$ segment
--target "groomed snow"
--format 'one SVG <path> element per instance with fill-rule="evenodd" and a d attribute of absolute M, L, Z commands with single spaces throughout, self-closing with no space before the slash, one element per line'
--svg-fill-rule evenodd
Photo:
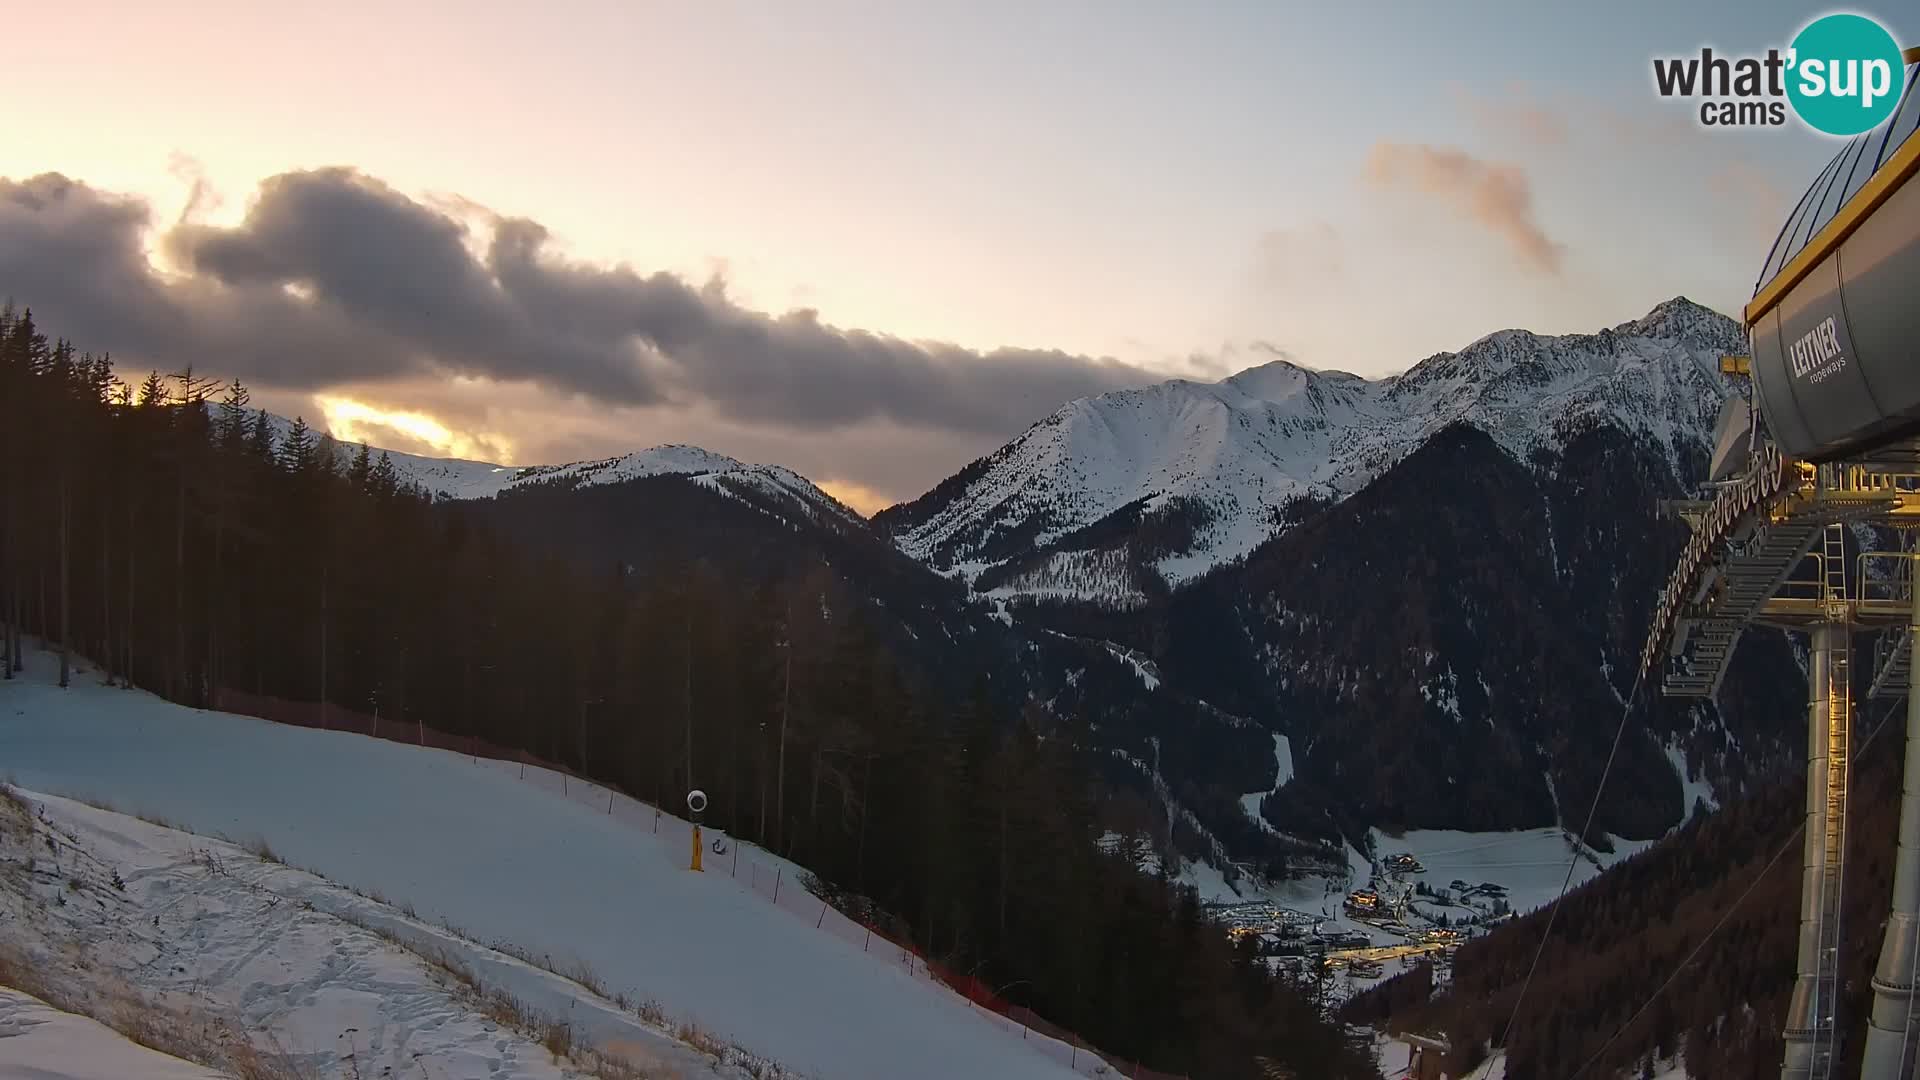
<path fill-rule="evenodd" d="M 60 1010 L 32 996 L 0 986 L 0 1077 L 34 1080 L 227 1080 L 222 1074 L 141 1046 L 93 1019 Z"/>
<path fill-rule="evenodd" d="M 268 842 L 289 864 L 414 907 L 423 923 L 449 922 L 481 941 L 509 942 L 560 967 L 587 963 L 612 991 L 661 1002 L 674 1022 L 691 1021 L 783 1066 L 838 1080 L 1071 1077 L 1066 1047 L 1028 1039 L 901 963 L 898 951 L 863 947 L 837 913 L 808 904 L 805 916 L 793 911 L 794 888 L 775 907 L 742 876 L 688 872 L 686 832 L 667 827 L 651 835 L 652 810 L 620 798 L 608 814 L 605 791 L 575 784 L 562 796 L 557 776 L 518 778 L 515 766 L 474 762 L 457 754 L 183 708 L 142 693 L 105 689 L 84 673 L 67 692 L 50 685 L 51 657 L 35 654 L 26 678 L 0 684 L 0 761 L 15 783 L 35 791 L 102 800 L 130 813 L 157 816 L 195 832 Z M 1078 1072 L 1091 1072 L 1090 1054 L 1080 1051 Z"/>
<path fill-rule="evenodd" d="M 599 1047 L 615 1048 L 632 1064 L 684 1076 L 747 1080 L 742 1069 L 714 1067 L 710 1058 L 578 984 L 298 870 L 267 861 L 238 846 L 47 795 L 22 791 L 36 818 L 32 837 L 0 835 L 0 852 L 29 866 L 28 874 L 0 879 L 0 943 L 27 961 L 66 1001 L 91 1000 L 95 1015 L 111 1015 L 133 1000 L 168 1011 L 183 1004 L 234 1029 L 271 1035 L 270 1053 L 328 1076 L 350 1061 L 364 1075 L 431 1070 L 437 1080 L 564 1080 L 565 1071 L 527 1032 L 504 1030 L 421 957 L 451 957 L 491 990 L 500 990 Z"/>

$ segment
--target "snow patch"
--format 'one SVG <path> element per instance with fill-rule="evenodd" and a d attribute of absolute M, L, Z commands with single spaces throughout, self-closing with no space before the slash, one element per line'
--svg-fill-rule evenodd
<path fill-rule="evenodd" d="M 1101 642 L 1111 655 L 1132 667 L 1136 675 L 1148 691 L 1156 690 L 1161 683 L 1156 667 L 1151 660 L 1132 650 L 1109 641 Z"/>
<path fill-rule="evenodd" d="M 0 941 L 27 955 L 40 975 L 65 994 L 114 1010 L 126 998 L 164 1009 L 182 998 L 237 1030 L 270 1035 L 265 1054 L 285 1054 L 304 1074 L 327 1074 L 349 1057 L 361 1075 L 399 1075 L 428 1068 L 453 1080 L 559 1080 L 568 1075 L 528 1033 L 502 1030 L 420 958 L 443 956 L 542 1015 L 567 1022 L 581 1039 L 621 1053 L 635 1065 L 669 1069 L 677 1075 L 746 1079 L 736 1067 L 715 1069 L 704 1055 L 582 986 L 304 872 L 267 861 L 240 847 L 51 796 L 26 793 L 37 814 L 33 838 L 17 838 L 35 870 L 0 889 Z M 12 1043 L 0 1042 L 0 1059 L 12 1060 Z M 73 959 L 81 942 L 86 948 L 84 963 Z M 109 1075 L 168 1075 L 133 1070 Z"/>
<path fill-rule="evenodd" d="M 1286 736 L 1275 734 L 1273 738 L 1276 767 L 1276 779 L 1271 789 L 1245 794 L 1239 801 L 1248 818 L 1265 831 L 1274 835 L 1280 835 L 1264 817 L 1260 810 L 1260 803 L 1268 794 L 1277 794 L 1294 775 L 1292 757 L 1289 740 Z"/>
<path fill-rule="evenodd" d="M 1405 852 L 1413 854 L 1425 868 L 1419 877 L 1433 887 L 1444 888 L 1457 878 L 1475 886 L 1488 881 L 1503 886 L 1514 913 L 1522 914 L 1555 900 L 1568 876 L 1569 862 L 1575 863 L 1569 891 L 1598 875 L 1603 869 L 1649 847 L 1654 841 L 1630 841 L 1608 836 L 1613 852 L 1604 853 L 1582 844 L 1576 852 L 1567 833 L 1555 827 L 1520 831 L 1474 832 L 1451 830 L 1414 830 L 1394 838 L 1377 829 L 1370 830 L 1375 851 L 1384 856 Z"/>
<path fill-rule="evenodd" d="M 1708 811 L 1718 810 L 1719 806 L 1711 784 L 1703 774 L 1696 779 L 1690 772 L 1684 748 L 1669 742 L 1663 748 L 1665 754 L 1682 786 L 1683 802 L 1682 823 L 1692 818 L 1697 803 L 1703 803 Z"/>
<path fill-rule="evenodd" d="M 146 1080 L 224 1080 L 223 1074 L 141 1046 L 93 1019 L 60 1010 L 32 996 L 0 986 L 0 1056 L 5 1062 L 4 1075 L 41 1080 L 123 1080 L 132 1076 Z"/>

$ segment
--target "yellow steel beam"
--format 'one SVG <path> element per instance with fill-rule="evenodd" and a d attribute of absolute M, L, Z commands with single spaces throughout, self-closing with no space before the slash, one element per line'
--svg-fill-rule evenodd
<path fill-rule="evenodd" d="M 1803 623 L 1824 619 L 1828 613 L 1824 601 L 1814 598 L 1776 595 L 1763 602 L 1754 616 L 1758 621 L 1769 622 Z M 1874 599 L 1848 601 L 1849 621 L 1861 625 L 1900 625 L 1911 615 L 1912 604 L 1904 599 L 1896 600 Z"/>
<path fill-rule="evenodd" d="M 1744 308 L 1744 322 L 1750 329 L 1822 261 L 1844 241 L 1920 168 L 1920 137 L 1910 137 L 1834 217 Z"/>

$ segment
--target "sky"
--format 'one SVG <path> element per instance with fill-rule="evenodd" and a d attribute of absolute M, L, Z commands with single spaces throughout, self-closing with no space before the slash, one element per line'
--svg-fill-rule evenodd
<path fill-rule="evenodd" d="M 675 441 L 798 469 L 864 510 L 914 496 L 1074 397 L 1175 376 L 1213 380 L 1279 353 L 1302 365 L 1383 376 L 1504 327 L 1568 333 L 1618 324 L 1677 294 L 1737 314 L 1780 222 L 1836 144 L 1796 126 L 1713 133 L 1652 91 L 1651 57 L 1780 45 L 1823 8 L 1783 3 L 1156 4 L 1075 2 L 699 4 L 563 0 L 552 3 L 96 4 L 78 1 L 40 8 L 0 71 L 0 292 L 34 308 L 42 325 L 135 370 L 181 367 L 246 380 L 257 403 L 393 448 L 520 464 L 573 460 Z M 1920 43 L 1888 10 L 1859 9 Z"/>

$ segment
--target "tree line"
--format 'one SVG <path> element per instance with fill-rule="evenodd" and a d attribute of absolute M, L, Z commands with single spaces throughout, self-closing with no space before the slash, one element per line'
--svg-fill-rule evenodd
<path fill-rule="evenodd" d="M 238 382 L 216 383 L 191 370 L 122 382 L 110 360 L 49 336 L 11 304 L 0 312 L 0 632 L 6 679 L 22 671 L 28 633 L 58 654 L 60 684 L 93 677 L 204 708 L 224 687 L 415 723 L 522 749 L 666 807 L 696 784 L 710 795 L 709 823 L 797 859 L 833 888 L 885 912 L 918 949 L 1117 1055 L 1194 1077 L 1376 1076 L 1370 1057 L 1316 1002 L 1204 919 L 1196 897 L 1096 845 L 1103 792 L 1076 718 L 938 690 L 888 649 L 867 608 L 830 567 L 758 573 L 715 557 L 605 564 L 514 540 L 471 505 L 432 499 L 381 453 L 342 444 L 297 422 L 283 432 Z"/>

